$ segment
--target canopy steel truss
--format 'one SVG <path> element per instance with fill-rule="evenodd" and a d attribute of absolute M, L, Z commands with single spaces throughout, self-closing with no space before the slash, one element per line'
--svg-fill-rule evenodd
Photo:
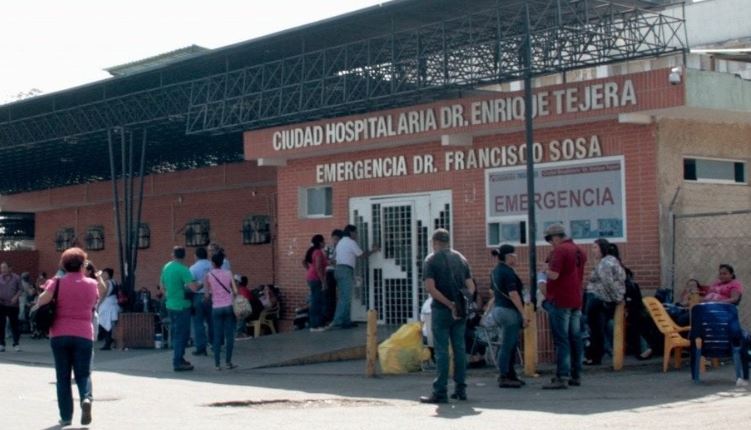
<path fill-rule="evenodd" d="M 485 84 L 522 79 L 526 71 L 523 56 L 527 34 L 531 44 L 530 74 L 537 76 L 580 68 L 686 51 L 684 17 L 667 14 L 658 8 L 639 8 L 650 3 L 643 0 L 501 0 L 475 2 L 493 7 L 473 10 L 406 30 L 384 30 L 384 35 L 294 55 L 287 55 L 273 61 L 100 100 L 18 119 L 10 118 L 0 123 L 0 159 L 4 160 L 4 174 L 0 176 L 0 193 L 10 193 L 106 179 L 112 175 L 105 163 L 91 163 L 92 153 L 102 157 L 106 150 L 107 131 L 115 127 L 149 127 L 149 157 L 146 164 L 147 173 L 196 167 L 243 159 L 240 131 L 400 106 L 454 96 L 460 91 Z"/>
<path fill-rule="evenodd" d="M 526 12 L 531 18 L 529 28 L 532 47 L 531 73 L 535 76 L 681 51 L 685 48 L 683 19 L 609 1 L 530 0 L 526 1 L 499 1 L 495 7 L 414 29 L 333 47 L 193 81 L 186 134 L 247 129 L 308 120 L 315 117 L 340 115 L 372 109 L 374 105 L 399 106 L 439 96 L 447 90 L 520 79 L 526 70 L 522 57 L 526 35 Z"/>

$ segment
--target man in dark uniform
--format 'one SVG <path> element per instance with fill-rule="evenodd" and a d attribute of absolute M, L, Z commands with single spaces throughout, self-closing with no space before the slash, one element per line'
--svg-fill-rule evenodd
<path fill-rule="evenodd" d="M 448 401 L 447 390 L 449 370 L 449 341 L 454 352 L 454 374 L 455 390 L 452 399 L 467 400 L 465 379 L 466 371 L 465 340 L 466 318 L 464 307 L 464 299 L 461 289 L 466 288 L 470 298 L 475 290 L 469 265 L 463 255 L 451 249 L 449 232 L 444 229 L 437 229 L 432 236 L 432 241 L 434 252 L 427 257 L 424 265 L 423 276 L 426 290 L 433 299 L 431 307 L 431 327 L 434 339 L 434 346 L 437 372 L 431 396 L 424 396 L 419 399 L 423 403 L 444 403 Z"/>

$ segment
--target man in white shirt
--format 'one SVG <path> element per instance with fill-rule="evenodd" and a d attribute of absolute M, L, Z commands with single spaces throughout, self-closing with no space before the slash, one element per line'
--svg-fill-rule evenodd
<path fill-rule="evenodd" d="M 344 229 L 342 239 L 337 243 L 335 251 L 336 256 L 335 277 L 337 285 L 337 304 L 334 319 L 328 328 L 350 328 L 356 325 L 351 320 L 351 294 L 354 283 L 354 270 L 357 258 L 360 257 L 366 258 L 373 253 L 379 251 L 379 247 L 374 247 L 369 251 L 363 251 L 357 243 L 357 228 L 353 225 L 347 225 Z"/>

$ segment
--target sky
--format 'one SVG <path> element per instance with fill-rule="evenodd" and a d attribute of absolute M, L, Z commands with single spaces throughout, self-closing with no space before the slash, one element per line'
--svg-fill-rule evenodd
<path fill-rule="evenodd" d="M 120 0 L 7 0 L 0 2 L 0 104 L 7 102 L 16 95 L 35 89 L 48 93 L 103 79 L 110 75 L 102 69 L 157 55 L 193 44 L 209 48 L 215 48 L 232 44 L 385 2 L 372 0 Z"/>

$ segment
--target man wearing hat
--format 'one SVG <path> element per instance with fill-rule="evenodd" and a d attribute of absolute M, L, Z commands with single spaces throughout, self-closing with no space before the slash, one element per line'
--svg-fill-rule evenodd
<path fill-rule="evenodd" d="M 434 252 L 427 257 L 424 264 L 423 275 L 426 290 L 433 299 L 431 307 L 431 329 L 433 334 L 437 376 L 433 383 L 432 395 L 419 398 L 422 403 L 448 403 L 447 389 L 449 372 L 449 341 L 453 349 L 455 390 L 452 399 L 467 400 L 465 379 L 466 369 L 465 340 L 466 318 L 463 308 L 464 297 L 461 290 L 466 287 L 469 296 L 471 297 L 475 289 L 469 265 L 463 255 L 451 249 L 449 232 L 444 229 L 437 229 L 432 235 L 432 244 Z"/>
<path fill-rule="evenodd" d="M 553 247 L 545 273 L 547 277 L 546 299 L 545 308 L 548 313 L 556 351 L 556 375 L 549 383 L 544 385 L 543 389 L 565 389 L 569 386 L 579 386 L 581 382 L 582 345 L 581 334 L 581 311 L 583 294 L 582 285 L 586 255 L 565 233 L 564 227 L 558 223 L 547 227 L 543 236 Z"/>

